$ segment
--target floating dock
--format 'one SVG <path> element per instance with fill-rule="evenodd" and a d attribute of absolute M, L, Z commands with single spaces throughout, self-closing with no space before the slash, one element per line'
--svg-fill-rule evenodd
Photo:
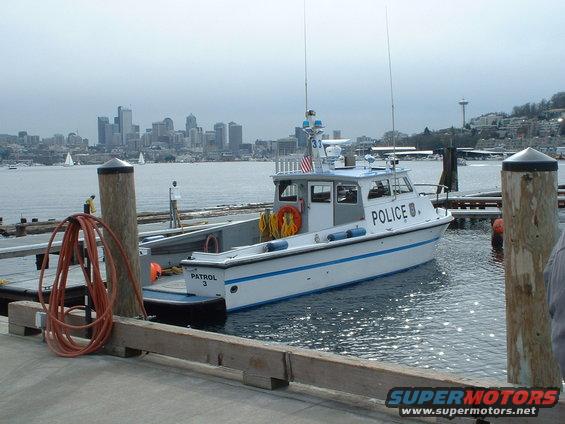
<path fill-rule="evenodd" d="M 0 315 L 7 315 L 9 303 L 15 301 L 39 301 L 38 290 L 39 270 L 50 234 L 40 234 L 17 238 L 9 238 L 1 241 L 0 260 L 4 259 L 0 272 Z M 204 304 L 194 296 L 187 296 L 183 275 L 162 276 L 159 280 L 159 288 L 147 287 L 143 290 L 149 315 L 158 315 L 162 322 L 180 325 L 184 325 L 205 320 L 216 321 L 225 319 L 225 309 L 221 300 Z M 140 241 L 152 236 L 169 236 L 212 228 L 225 223 L 225 217 L 219 217 L 204 224 L 200 220 L 181 229 L 162 229 L 162 224 L 146 224 L 141 227 L 145 230 L 139 233 Z M 83 305 L 86 293 L 82 271 L 78 264 L 70 267 L 67 281 L 66 306 Z M 45 285 L 43 293 L 45 297 L 49 297 L 52 282 L 56 273 L 57 254 L 61 247 L 62 232 L 56 237 L 49 260 L 54 265 L 45 270 Z M 248 218 L 248 215 L 236 215 L 233 219 Z M 100 269 L 104 277 L 105 267 L 101 261 Z M 31 244 L 21 244 L 26 240 Z M 161 287 L 171 292 L 166 293 Z M 171 306 L 166 308 L 167 303 Z"/>

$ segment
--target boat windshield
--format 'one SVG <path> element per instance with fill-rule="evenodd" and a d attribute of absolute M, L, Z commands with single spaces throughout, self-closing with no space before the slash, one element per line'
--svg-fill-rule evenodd
<path fill-rule="evenodd" d="M 372 182 L 372 186 L 368 194 L 368 199 L 372 199 L 384 197 L 391 195 L 390 185 L 388 179 L 384 180 L 378 180 Z"/>
<path fill-rule="evenodd" d="M 412 186 L 408 178 L 404 177 L 402 178 L 396 178 L 395 181 L 394 188 L 394 192 L 396 195 L 400 194 L 409 193 L 413 191 Z"/>
<path fill-rule="evenodd" d="M 293 202 L 297 201 L 297 187 L 296 183 L 295 183 L 290 180 L 282 180 L 278 183 L 279 201 L 289 202 Z"/>

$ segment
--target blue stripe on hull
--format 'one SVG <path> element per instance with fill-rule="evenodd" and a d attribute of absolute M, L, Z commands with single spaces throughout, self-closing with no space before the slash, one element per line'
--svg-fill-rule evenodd
<path fill-rule="evenodd" d="M 432 243 L 440 239 L 439 236 L 432 239 L 407 245 L 389 249 L 340 259 L 292 268 L 244 277 L 227 280 L 225 281 L 225 285 L 240 283 L 273 276 L 297 272 L 305 270 L 328 266 L 342 263 L 364 259 L 375 256 L 379 256 L 413 248 Z"/>
<path fill-rule="evenodd" d="M 314 293 L 318 293 L 359 283 L 400 273 L 413 269 L 431 261 L 431 260 L 416 265 L 390 272 L 376 275 L 357 280 L 347 282 L 322 288 L 312 290 L 298 293 L 255 303 L 226 310 L 229 312 L 235 312 L 247 309 L 261 306 L 267 304 L 274 303 Z"/>

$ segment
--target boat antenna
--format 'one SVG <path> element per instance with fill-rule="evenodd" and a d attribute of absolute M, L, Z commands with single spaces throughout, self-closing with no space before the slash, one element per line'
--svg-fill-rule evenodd
<path fill-rule="evenodd" d="M 393 90 L 392 66 L 391 63 L 390 40 L 389 33 L 388 9 L 385 5 L 386 33 L 387 37 L 388 65 L 389 69 L 390 95 L 391 99 L 391 109 L 392 131 L 393 153 L 392 167 L 393 169 L 393 190 L 395 196 L 396 194 L 396 148 L 395 125 L 395 110 Z"/>
<path fill-rule="evenodd" d="M 308 81 L 307 74 L 308 76 L 307 67 L 307 36 L 306 13 L 306 0 L 303 0 L 303 26 L 304 48 L 304 72 L 305 94 L 305 117 L 308 118 Z"/>

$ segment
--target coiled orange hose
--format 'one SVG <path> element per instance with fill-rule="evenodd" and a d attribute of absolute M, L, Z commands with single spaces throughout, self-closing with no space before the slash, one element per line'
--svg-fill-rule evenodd
<path fill-rule="evenodd" d="M 49 240 L 43 261 L 39 279 L 39 287 L 38 294 L 39 300 L 47 316 L 45 335 L 47 343 L 52 351 L 61 356 L 68 357 L 74 357 L 94 352 L 104 346 L 111 334 L 113 323 L 113 305 L 117 296 L 117 284 L 115 260 L 110 253 L 107 242 L 104 238 L 100 226 L 108 232 L 120 252 L 121 259 L 127 264 L 127 271 L 143 316 L 147 316 L 144 308 L 142 295 L 134 276 L 124 249 L 120 241 L 109 227 L 100 219 L 89 214 L 80 213 L 68 217 L 55 228 Z M 96 319 L 89 324 L 81 325 L 72 325 L 66 322 L 66 318 L 73 310 L 86 308 L 82 305 L 65 308 L 65 292 L 69 268 L 74 254 L 82 269 L 86 286 L 96 314 Z M 48 304 L 46 304 L 43 295 L 43 286 L 44 272 L 48 262 L 49 253 L 54 239 L 57 233 L 67 222 L 68 224 L 64 234 L 55 277 L 51 290 Z M 107 280 L 112 282 L 110 293 L 106 288 L 100 272 L 98 252 L 96 241 L 97 235 L 100 239 L 104 248 L 107 274 Z M 92 277 L 85 268 L 85 262 L 80 251 L 79 240 L 79 234 L 82 229 L 84 243 L 92 270 Z M 87 344 L 73 338 L 70 333 L 91 329 L 92 336 Z"/>

